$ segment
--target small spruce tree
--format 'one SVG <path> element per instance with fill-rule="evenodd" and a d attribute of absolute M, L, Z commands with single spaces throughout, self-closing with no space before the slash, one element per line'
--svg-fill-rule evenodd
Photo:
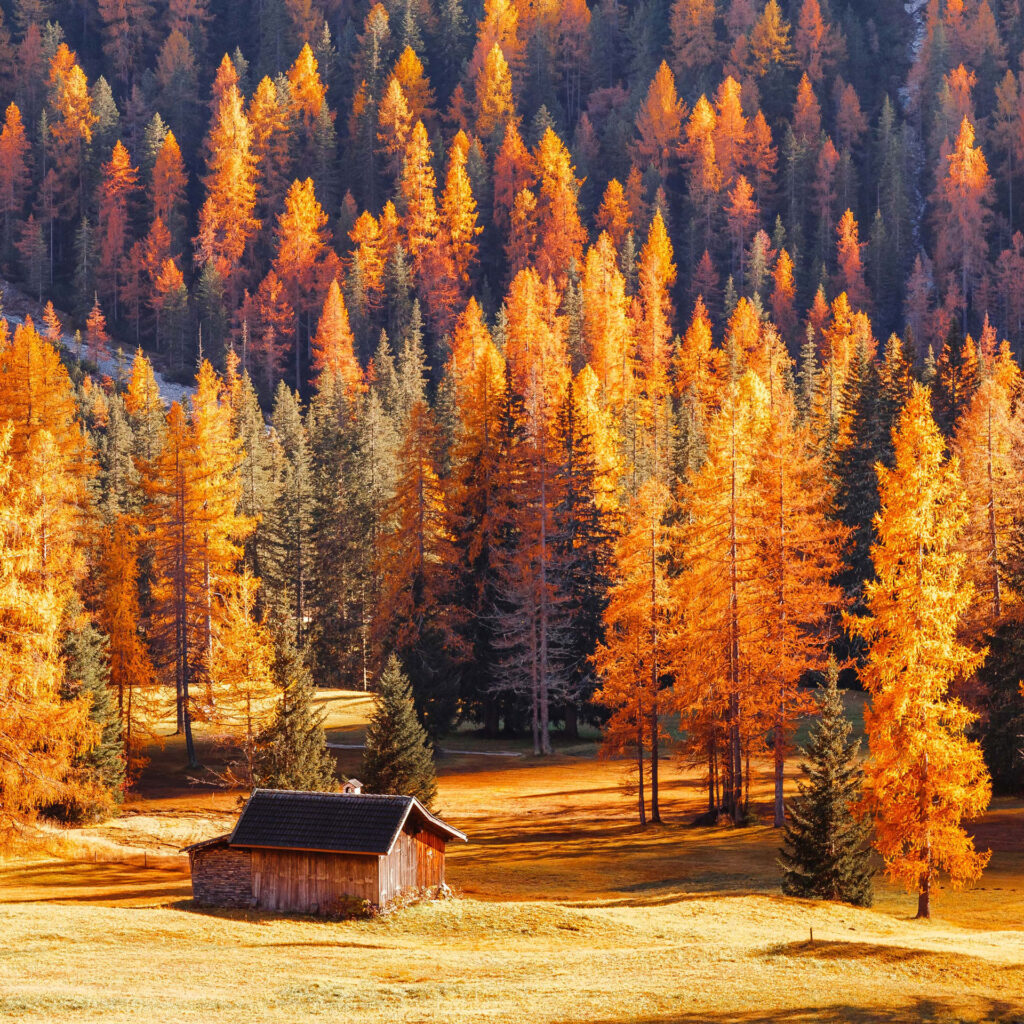
<path fill-rule="evenodd" d="M 89 621 L 68 628 L 62 643 L 66 669 L 62 692 L 63 700 L 73 700 L 87 693 L 91 699 L 90 719 L 98 728 L 97 743 L 77 758 L 75 767 L 79 776 L 86 784 L 80 787 L 73 798 L 59 801 L 45 808 L 45 813 L 59 820 L 72 823 L 100 820 L 108 816 L 122 802 L 126 772 L 121 731 L 121 718 L 109 686 L 109 666 L 106 636 Z"/>
<path fill-rule="evenodd" d="M 260 737 L 254 772 L 254 783 L 260 787 L 274 789 L 289 789 L 332 792 L 337 784 L 335 759 L 327 748 L 322 712 L 314 707 L 314 685 L 309 671 L 288 630 L 281 627 L 275 637 L 274 679 L 281 691 L 281 699 L 276 718 Z"/>
<path fill-rule="evenodd" d="M 799 798 L 790 805 L 780 862 L 783 868 L 782 890 L 788 895 L 839 901 L 867 907 L 872 902 L 872 874 L 867 824 L 855 817 L 854 806 L 861 795 L 862 773 L 858 761 L 859 741 L 849 741 L 852 725 L 845 715 L 838 684 L 838 666 L 833 658 L 827 666 L 825 685 L 819 697 L 820 718 L 812 732 L 808 746 L 802 749 L 802 769 L 809 779 L 799 784 Z"/>
<path fill-rule="evenodd" d="M 395 655 L 391 655 L 380 677 L 375 710 L 368 727 L 362 770 L 362 780 L 368 792 L 414 795 L 428 809 L 436 798 L 436 776 L 431 745 L 415 711 L 410 683 Z"/>

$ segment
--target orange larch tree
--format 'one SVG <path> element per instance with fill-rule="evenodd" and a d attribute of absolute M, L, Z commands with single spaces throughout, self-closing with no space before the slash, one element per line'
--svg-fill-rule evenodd
<path fill-rule="evenodd" d="M 173 132 L 168 131 L 157 153 L 152 170 L 151 203 L 153 220 L 161 219 L 170 233 L 175 250 L 179 253 L 184 243 L 187 177 L 180 148 Z"/>
<path fill-rule="evenodd" d="M 435 195 L 436 179 L 431 163 L 432 153 L 423 123 L 419 120 L 413 128 L 407 146 L 399 188 L 402 204 L 402 220 L 405 248 L 410 257 L 418 280 L 423 279 L 427 258 L 434 241 L 438 226 L 438 215 Z"/>
<path fill-rule="evenodd" d="M 669 578 L 671 532 L 666 523 L 670 502 L 669 492 L 663 481 L 649 479 L 630 502 L 626 513 L 629 526 L 615 544 L 616 584 L 612 587 L 604 617 L 606 638 L 594 655 L 600 684 L 593 701 L 612 712 L 604 732 L 602 752 L 609 755 L 629 754 L 633 758 L 640 824 L 647 824 L 645 768 L 650 770 L 650 821 L 661 823 L 659 800 L 659 765 L 661 742 L 669 737 L 660 719 L 669 707 L 671 692 L 664 683 L 670 670 L 668 640 L 674 628 L 675 608 Z"/>
<path fill-rule="evenodd" d="M 993 632 L 1018 598 L 1007 580 L 1007 561 L 1021 499 L 1020 459 L 1024 446 L 1024 429 L 1019 402 L 1021 373 L 1005 342 L 1000 352 L 983 353 L 982 379 L 957 423 L 952 447 L 959 460 L 967 505 L 967 515 L 960 545 L 966 557 L 964 572 L 974 585 L 974 599 L 966 617 L 969 630 L 976 636 Z"/>
<path fill-rule="evenodd" d="M 673 260 L 673 250 L 660 213 L 656 211 L 639 259 L 639 315 L 635 322 L 636 340 L 636 362 L 640 402 L 638 431 L 641 435 L 636 460 L 641 478 L 650 476 L 666 482 L 669 455 L 670 403 L 669 375 L 671 356 L 670 345 L 674 315 L 671 294 L 676 280 L 677 270 Z"/>
<path fill-rule="evenodd" d="M 575 177 L 575 171 L 569 151 L 552 129 L 548 128 L 538 144 L 534 153 L 539 183 L 537 198 L 537 244 L 536 267 L 542 278 L 551 277 L 561 286 L 565 280 L 571 260 L 579 267 L 587 232 L 581 222 L 578 206 L 578 191 L 582 182 Z"/>
<path fill-rule="evenodd" d="M 256 210 L 262 223 L 268 224 L 281 207 L 288 186 L 294 155 L 290 150 L 292 138 L 292 118 L 274 82 L 265 76 L 259 83 L 249 102 L 247 116 L 251 131 L 251 153 L 255 162 Z"/>
<path fill-rule="evenodd" d="M 86 326 L 86 338 L 88 357 L 95 363 L 109 357 L 109 337 L 106 326 L 106 320 L 97 297 L 94 297 L 94 302 L 87 319 Z"/>
<path fill-rule="evenodd" d="M 747 120 L 743 113 L 740 83 L 730 76 L 721 83 L 715 95 L 716 120 L 713 135 L 716 157 L 721 172 L 723 187 L 730 187 L 744 160 L 748 143 L 749 132 Z"/>
<path fill-rule="evenodd" d="M 751 482 L 763 515 L 756 525 L 757 593 L 764 636 L 754 650 L 754 662 L 763 680 L 765 713 L 773 735 L 774 783 L 774 824 L 777 829 L 784 825 L 784 770 L 795 722 L 815 706 L 800 685 L 807 670 L 824 667 L 830 640 L 829 619 L 838 611 L 843 591 L 832 583 L 840 569 L 846 532 L 833 518 L 828 489 L 821 486 L 825 473 L 821 455 L 806 424 L 800 425 L 796 405 L 782 378 L 787 369 L 780 358 L 768 372 L 769 403 L 768 422 Z"/>
<path fill-rule="evenodd" d="M 11 251 L 15 221 L 19 220 L 24 207 L 30 182 L 28 159 L 30 155 L 30 148 L 19 108 L 12 101 L 6 109 L 3 126 L 0 130 L 0 218 L 2 222 L 2 236 L 0 240 L 0 251 L 6 257 Z"/>
<path fill-rule="evenodd" d="M 616 250 L 620 250 L 629 231 L 634 229 L 631 211 L 625 199 L 624 191 L 620 182 L 613 178 L 609 182 L 605 189 L 600 207 L 595 218 L 595 224 L 598 231 L 607 232 Z"/>
<path fill-rule="evenodd" d="M 208 145 L 208 164 L 205 180 L 206 198 L 199 214 L 199 231 L 195 240 L 197 265 L 212 264 L 231 296 L 238 297 L 244 284 L 239 273 L 248 249 L 262 222 L 256 217 L 256 158 L 252 151 L 252 131 L 236 84 L 230 84 L 215 107 Z"/>
<path fill-rule="evenodd" d="M 629 315 L 629 305 L 625 290 L 625 280 L 618 267 L 616 247 L 609 233 L 602 232 L 594 246 L 588 250 L 581 280 L 583 307 L 582 331 L 587 360 L 600 386 L 603 405 L 620 415 L 633 391 L 633 369 L 632 355 L 633 327 Z"/>
<path fill-rule="evenodd" d="M 496 42 L 487 55 L 475 81 L 475 132 L 483 140 L 491 139 L 507 125 L 515 115 L 515 102 L 510 69 L 501 47 Z"/>
<path fill-rule="evenodd" d="M 292 114 L 297 117 L 303 146 L 302 156 L 312 158 L 315 146 L 316 126 L 326 99 L 326 89 L 319 75 L 318 63 L 307 41 L 287 73 Z"/>
<path fill-rule="evenodd" d="M 860 242 L 858 225 L 851 210 L 847 209 L 841 218 L 836 230 L 837 238 L 837 263 L 838 267 L 837 286 L 840 291 L 846 293 L 849 302 L 855 309 L 866 310 L 870 309 L 870 298 L 864 274 L 862 255 L 864 244 Z"/>
<path fill-rule="evenodd" d="M 520 13 L 518 4 L 513 0 L 484 0 L 484 15 L 477 27 L 476 45 L 466 71 L 467 81 L 479 82 L 479 75 L 495 46 L 499 47 L 515 78 L 517 86 L 521 85 L 524 60 L 524 43 L 519 30 Z"/>
<path fill-rule="evenodd" d="M 733 246 L 732 265 L 737 274 L 740 288 L 744 288 L 746 266 L 747 242 L 753 235 L 760 216 L 760 212 L 754 199 L 753 189 L 745 176 L 740 175 L 729 195 L 729 199 L 725 211 Z"/>
<path fill-rule="evenodd" d="M 893 431 L 893 468 L 878 467 L 881 508 L 874 521 L 878 540 L 871 550 L 877 578 L 865 584 L 866 614 L 848 621 L 854 632 L 865 640 L 870 650 L 860 674 L 872 699 L 864 718 L 872 756 L 866 765 L 866 806 L 875 821 L 875 847 L 884 859 L 887 875 L 918 894 L 918 917 L 928 918 L 940 870 L 947 873 L 954 887 L 978 879 L 990 856 L 976 850 L 961 821 L 979 816 L 988 805 L 992 788 L 979 745 L 964 735 L 975 716 L 948 691 L 955 678 L 971 674 L 983 658 L 960 643 L 956 631 L 971 602 L 973 589 L 965 574 L 965 555 L 957 548 L 968 511 L 957 458 L 945 459 L 945 443 L 933 419 L 928 389 L 916 383 Z"/>
<path fill-rule="evenodd" d="M 423 63 L 412 47 L 406 46 L 396 61 L 392 71 L 392 78 L 398 82 L 408 105 L 412 123 L 421 119 L 429 131 L 436 128 L 437 115 L 434 92 L 426 75 Z"/>
<path fill-rule="evenodd" d="M 935 199 L 935 209 L 938 231 L 936 254 L 938 266 L 945 271 L 957 274 L 962 295 L 969 300 L 984 273 L 988 248 L 987 236 L 993 199 L 993 186 L 985 157 L 980 148 L 974 145 L 975 135 L 973 125 L 964 117 L 955 145 L 945 157 L 946 171 L 940 178 Z"/>
<path fill-rule="evenodd" d="M 155 459 L 143 466 L 147 503 L 143 521 L 145 541 L 154 565 L 152 637 L 158 667 L 175 685 L 178 730 L 185 735 L 188 764 L 197 765 L 191 725 L 195 713 L 208 714 L 211 707 L 210 674 L 215 638 L 224 614 L 223 595 L 229 592 L 242 554 L 241 543 L 255 524 L 239 514 L 241 443 L 233 434 L 230 409 L 220 379 L 207 361 L 200 366 L 189 418 L 177 402 L 167 414 L 164 442 Z"/>
<path fill-rule="evenodd" d="M 677 95 L 674 76 L 667 63 L 662 61 L 650 85 L 645 99 L 636 116 L 636 126 L 638 137 L 634 144 L 634 158 L 641 167 L 654 166 L 663 178 L 677 161 L 681 142 L 683 125 L 688 113 L 685 103 Z"/>
<path fill-rule="evenodd" d="M 50 65 L 49 90 L 49 103 L 52 114 L 50 132 L 53 142 L 53 158 L 60 209 L 68 218 L 73 219 L 85 208 L 85 192 L 88 180 L 88 165 L 89 151 L 98 117 L 94 112 L 86 78 L 73 53 L 61 42 Z"/>
<path fill-rule="evenodd" d="M 466 169 L 466 151 L 454 142 L 449 151 L 449 162 L 441 204 L 439 237 L 442 244 L 448 248 L 450 260 L 456 274 L 462 298 L 466 297 L 471 284 L 471 271 L 476 262 L 478 249 L 476 239 L 484 230 L 478 223 L 477 206 Z"/>
<path fill-rule="evenodd" d="M 504 599 L 510 611 L 502 628 L 509 642 L 503 676 L 506 686 L 529 699 L 535 753 L 551 753 L 549 726 L 551 704 L 563 684 L 557 657 L 558 610 L 555 598 L 553 516 L 558 501 L 555 445 L 553 439 L 556 418 L 570 379 L 566 347 L 564 318 L 557 315 L 558 296 L 552 279 L 542 282 L 536 270 L 528 267 L 513 278 L 506 301 L 505 351 L 511 387 L 521 402 L 522 445 L 516 455 L 522 466 L 521 494 L 516 516 L 518 543 L 505 572 Z"/>
<path fill-rule="evenodd" d="M 793 275 L 793 262 L 787 250 L 783 248 L 779 253 L 773 271 L 773 287 L 769 301 L 773 320 L 783 339 L 790 344 L 794 343 L 797 324 L 797 317 L 795 305 L 795 285 Z"/>
<path fill-rule="evenodd" d="M 706 433 L 707 461 L 684 482 L 683 497 L 687 514 L 681 528 L 683 567 L 672 584 L 682 624 L 674 637 L 675 700 L 689 731 L 688 758 L 707 764 L 708 808 L 712 813 L 722 809 L 739 822 L 749 795 L 749 775 L 745 784 L 744 761 L 763 743 L 766 702 L 755 663 L 765 630 L 757 549 L 764 522 L 762 496 L 753 481 L 769 422 L 770 394 L 758 374 L 748 369 L 742 376 L 730 375 L 722 391 L 720 408 L 708 422 Z"/>
<path fill-rule="evenodd" d="M 227 591 L 220 597 L 223 604 L 222 620 L 213 643 L 209 669 L 210 706 L 207 715 L 213 726 L 236 746 L 239 758 L 228 765 L 228 778 L 247 788 L 252 788 L 260 735 L 273 721 L 280 689 L 273 677 L 274 643 L 269 627 L 256 616 L 255 604 L 260 582 L 246 569 L 229 579 Z"/>
<path fill-rule="evenodd" d="M 88 720 L 92 699 L 84 695 L 68 702 L 61 693 L 65 670 L 60 648 L 60 637 L 66 592 L 47 577 L 42 561 L 43 510 L 32 492 L 38 481 L 26 474 L 31 470 L 37 442 L 47 443 L 45 431 L 28 447 L 17 465 L 12 451 L 13 423 L 1 423 L 0 428 L 0 703 L 5 711 L 0 718 L 0 845 L 6 847 L 43 804 L 72 795 L 76 790 L 75 759 L 98 739 L 96 726 Z"/>
<path fill-rule="evenodd" d="M 718 209 L 718 199 L 723 183 L 723 176 L 718 162 L 714 139 L 717 122 L 717 116 L 711 104 L 703 94 L 695 104 L 686 126 L 686 141 L 684 152 L 689 171 L 689 196 L 696 210 L 702 214 L 704 222 L 704 240 L 706 247 L 711 244 L 713 218 Z"/>
<path fill-rule="evenodd" d="M 513 119 L 508 122 L 500 149 L 495 157 L 494 168 L 494 225 L 504 231 L 509 225 L 516 198 L 523 189 L 532 189 L 536 182 L 537 170 L 533 159 L 522 140 L 517 122 Z"/>
<path fill-rule="evenodd" d="M 99 258 L 96 270 L 97 280 L 109 298 L 115 321 L 118 317 L 118 310 L 125 260 L 132 241 L 131 237 L 129 204 L 138 183 L 137 168 L 132 166 L 129 153 L 119 140 L 114 147 L 109 161 L 102 166 L 98 205 Z"/>
<path fill-rule="evenodd" d="M 409 107 L 399 81 L 392 76 L 378 106 L 377 142 L 386 172 L 396 181 L 401 173 L 405 157 L 405 153 L 413 123 Z"/>
<path fill-rule="evenodd" d="M 351 330 L 347 311 L 338 281 L 334 279 L 330 284 L 315 334 L 312 341 L 313 369 L 318 378 L 326 374 L 334 375 L 341 382 L 345 393 L 352 399 L 365 388 L 363 373 L 354 351 L 354 338 Z"/>
<path fill-rule="evenodd" d="M 277 226 L 277 252 L 273 266 L 284 287 L 287 298 L 296 316 L 294 361 L 296 385 L 301 386 L 303 366 L 308 364 L 308 359 L 303 359 L 303 343 L 310 333 L 312 314 L 320 308 L 329 284 L 340 272 L 340 261 L 331 246 L 327 215 L 317 199 L 312 178 L 301 181 L 296 180 L 289 189 Z"/>
<path fill-rule="evenodd" d="M 103 533 L 96 575 L 96 606 L 97 622 L 109 638 L 110 685 L 115 694 L 120 720 L 127 781 L 130 786 L 147 762 L 143 752 L 146 743 L 155 738 L 161 703 L 156 688 L 156 673 L 139 629 L 142 620 L 139 597 L 138 538 L 130 520 L 120 515 Z"/>

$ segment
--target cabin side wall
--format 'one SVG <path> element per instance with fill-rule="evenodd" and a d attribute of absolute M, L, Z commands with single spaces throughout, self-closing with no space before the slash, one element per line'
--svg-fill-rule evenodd
<path fill-rule="evenodd" d="M 251 860 L 250 851 L 221 845 L 216 845 L 189 852 L 193 897 L 196 902 L 204 905 L 226 907 L 250 907 L 253 898 Z"/>
<path fill-rule="evenodd" d="M 422 888 L 435 888 L 445 883 L 445 859 L 446 845 L 443 838 L 432 832 L 424 830 L 415 837 L 418 847 L 417 874 L 417 887 Z"/>
<path fill-rule="evenodd" d="M 379 905 L 378 880 L 378 857 L 370 855 L 332 854 L 284 850 L 253 849 L 252 854 L 252 892 L 257 906 L 268 911 L 286 911 L 327 915 L 351 912 L 353 901 L 367 901 Z"/>
<path fill-rule="evenodd" d="M 395 899 L 404 891 L 412 889 L 433 889 L 444 883 L 445 844 L 443 839 L 430 831 L 424 830 L 414 833 L 407 827 L 400 835 L 391 853 L 380 857 L 380 906 Z"/>

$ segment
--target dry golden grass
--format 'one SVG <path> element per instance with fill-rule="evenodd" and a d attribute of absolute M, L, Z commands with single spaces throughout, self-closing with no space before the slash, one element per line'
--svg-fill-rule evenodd
<path fill-rule="evenodd" d="M 338 923 L 194 910 L 179 845 L 224 830 L 236 814 L 238 795 L 192 786 L 174 764 L 171 783 L 148 787 L 116 821 L 61 836 L 65 858 L 16 859 L 0 867 L 0 1020 L 176 1022 L 413 1022 L 740 1022 L 1024 1020 L 1024 807 L 999 801 L 978 829 L 980 844 L 994 848 L 992 865 L 977 889 L 940 895 L 933 923 L 912 922 L 914 899 L 882 885 L 875 910 L 782 899 L 777 891 L 776 832 L 761 825 L 741 830 L 689 827 L 702 798 L 696 777 L 666 770 L 664 826 L 638 829 L 631 800 L 620 790 L 621 767 L 579 754 L 547 761 L 460 756 L 443 759 L 440 791 L 443 813 L 470 834 L 470 845 L 450 848 L 448 873 L 461 898 L 411 908 L 378 921 Z M 329 706 L 334 735 L 358 736 L 367 707 L 364 695 L 346 694 Z M 171 742 L 156 757 L 151 779 L 169 771 L 181 751 Z M 357 770 L 358 750 L 340 755 L 343 770 Z M 767 811 L 767 784 L 755 794 Z"/>

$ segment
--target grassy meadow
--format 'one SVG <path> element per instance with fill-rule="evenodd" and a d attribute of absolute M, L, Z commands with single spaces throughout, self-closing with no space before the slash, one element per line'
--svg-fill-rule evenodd
<path fill-rule="evenodd" d="M 1024 1021 L 1024 803 L 998 799 L 976 830 L 980 846 L 993 849 L 992 863 L 979 885 L 965 892 L 942 892 L 930 924 L 913 921 L 916 899 L 881 883 L 872 910 L 786 899 L 778 891 L 777 833 L 766 824 L 740 829 L 688 825 L 703 803 L 699 778 L 665 763 L 664 826 L 637 827 L 633 800 L 623 789 L 623 764 L 596 759 L 594 742 L 583 740 L 541 762 L 520 743 L 456 734 L 440 761 L 440 812 L 470 835 L 470 844 L 449 848 L 448 877 L 458 898 L 413 907 L 376 920 L 342 923 L 193 908 L 183 845 L 228 829 L 237 811 L 240 794 L 214 790 L 182 769 L 182 749 L 174 737 L 152 752 L 152 763 L 120 817 L 99 826 L 51 833 L 42 844 L 0 864 L 0 1021 L 249 1022 L 602 1022 Z M 323 693 L 333 743 L 359 744 L 370 701 L 362 693 Z M 341 771 L 357 773 L 360 751 L 345 746 L 337 750 Z M 755 795 L 765 821 L 771 807 L 767 770 Z M 200 753 L 209 764 L 217 751 L 201 740 Z"/>

